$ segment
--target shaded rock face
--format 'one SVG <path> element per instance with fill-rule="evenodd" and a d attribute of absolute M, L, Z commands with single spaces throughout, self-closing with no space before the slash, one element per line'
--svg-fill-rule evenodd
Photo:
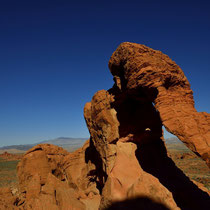
<path fill-rule="evenodd" d="M 84 209 L 88 210 L 107 209 L 174 209 L 192 210 L 197 209 L 207 209 L 210 204 L 208 193 L 193 182 L 180 170 L 168 156 L 164 142 L 162 128 L 163 124 L 170 131 L 175 134 L 208 163 L 209 146 L 208 148 L 209 117 L 208 113 L 197 113 L 194 108 L 192 92 L 188 81 L 179 67 L 165 55 L 142 45 L 130 43 L 122 43 L 113 54 L 109 63 L 110 70 L 114 77 L 115 84 L 111 89 L 98 91 L 84 107 L 84 115 L 90 134 L 90 139 L 82 147 L 71 154 L 59 147 L 47 144 L 41 144 L 34 147 L 25 154 L 17 167 L 19 182 L 19 190 L 13 194 L 9 189 L 0 190 L 0 209 L 41 209 L 45 210 L 52 209 Z M 194 129 L 190 134 L 190 128 Z"/>

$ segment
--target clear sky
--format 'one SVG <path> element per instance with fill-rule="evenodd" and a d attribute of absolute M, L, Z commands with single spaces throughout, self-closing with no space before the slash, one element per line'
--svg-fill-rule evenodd
<path fill-rule="evenodd" d="M 70 137 L 89 137 L 83 116 L 83 108 L 86 102 L 90 101 L 94 93 L 101 89 L 109 89 L 114 84 L 108 68 L 108 62 L 110 57 L 119 44 L 126 41 L 144 44 L 154 49 L 160 50 L 171 57 L 183 70 L 189 81 L 194 92 L 195 104 L 198 111 L 210 112 L 210 33 L 210 1 L 192 1 L 181 0 L 171 1 L 134 0 L 90 1 L 64 1 L 60 0 L 54 1 L 6 0 L 8 1 L 0 1 L 0 146 L 16 144 L 32 143 L 61 136 Z"/>

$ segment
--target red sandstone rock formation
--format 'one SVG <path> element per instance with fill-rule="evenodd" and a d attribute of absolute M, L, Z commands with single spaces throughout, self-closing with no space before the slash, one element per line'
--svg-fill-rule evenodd
<path fill-rule="evenodd" d="M 199 199 L 203 200 L 194 186 L 173 164 L 171 160 L 167 155 L 163 140 L 162 129 L 162 124 L 171 132 L 178 136 L 189 148 L 209 163 L 209 134 L 210 128 L 208 113 L 197 113 L 194 107 L 192 92 L 190 85 L 181 69 L 167 56 L 160 52 L 151 49 L 145 46 L 131 43 L 122 43 L 113 54 L 109 62 L 109 66 L 115 82 L 114 87 L 107 91 L 103 90 L 97 92 L 93 97 L 91 102 L 86 104 L 84 111 L 84 115 L 91 135 L 91 139 L 102 161 L 102 170 L 100 183 L 103 187 L 100 207 L 103 208 L 113 202 L 128 199 L 131 194 L 134 195 L 147 196 L 153 200 L 157 199 L 159 193 L 162 195 L 158 199 L 168 207 L 173 209 L 177 208 L 176 204 L 183 209 L 188 208 L 199 208 L 199 204 L 192 201 L 193 196 L 198 195 Z M 189 202 L 184 203 L 181 198 L 184 194 L 188 195 Z M 144 189 L 143 183 L 145 183 L 145 189 L 151 189 L 156 192 L 154 197 L 152 193 Z M 154 178 L 158 178 L 157 182 Z M 145 180 L 142 182 L 137 180 Z M 142 183 L 138 185 L 135 183 Z"/>
<path fill-rule="evenodd" d="M 17 205 L 26 209 L 73 209 L 77 210 L 88 209 L 97 209 L 100 201 L 100 197 L 98 189 L 96 187 L 96 183 L 90 181 L 88 175 L 89 171 L 93 170 L 94 166 L 85 162 L 85 151 L 88 146 L 88 141 L 82 148 L 73 153 L 69 153 L 61 148 L 53 145 L 45 144 L 41 144 L 34 147 L 27 152 L 20 163 L 19 163 L 17 168 L 19 180 L 19 190 L 21 194 L 21 198 Z"/>
<path fill-rule="evenodd" d="M 115 84 L 121 92 L 127 92 L 136 90 L 137 96 L 139 87 L 147 99 L 155 104 L 155 108 L 159 111 L 162 123 L 166 128 L 167 130 L 175 135 L 182 141 L 194 152 L 205 160 L 210 167 L 210 164 L 210 119 L 210 115 L 204 112 L 198 113 L 194 107 L 193 93 L 191 89 L 188 81 L 180 67 L 166 55 L 156 50 L 154 50 L 143 45 L 131 43 L 122 43 L 113 54 L 109 62 L 110 69 L 115 79 Z"/>
<path fill-rule="evenodd" d="M 179 170 L 172 160 L 168 157 L 163 138 L 162 126 L 165 125 L 167 129 L 175 134 L 195 152 L 208 162 L 209 147 L 208 147 L 209 115 L 204 113 L 198 114 L 194 108 L 192 94 L 189 83 L 179 67 L 165 55 L 142 45 L 127 43 L 122 43 L 110 59 L 109 65 L 116 84 L 108 91 L 102 90 L 97 92 L 89 103 L 85 104 L 84 115 L 91 136 L 84 146 L 73 153 L 69 153 L 62 148 L 48 144 L 38 145 L 29 150 L 18 165 L 19 188 L 18 193 L 12 193 L 8 188 L 0 193 L 0 209 L 41 209 L 45 210 L 52 209 L 85 209 L 89 210 L 106 209 L 178 209 L 207 209 L 210 204 L 208 194 L 201 189 Z M 7 194 L 7 199 L 2 195 Z M 191 125 L 193 129 L 190 133 Z"/>
<path fill-rule="evenodd" d="M 0 158 L 7 160 L 21 160 L 21 159 L 23 155 L 21 154 L 13 154 L 6 152 L 2 153 L 4 154 L 0 154 Z"/>

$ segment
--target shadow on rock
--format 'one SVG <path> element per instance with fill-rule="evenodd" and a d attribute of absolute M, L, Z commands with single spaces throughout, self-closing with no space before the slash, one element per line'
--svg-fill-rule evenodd
<path fill-rule="evenodd" d="M 167 156 L 167 152 L 164 144 L 160 138 L 158 142 L 158 140 L 149 145 L 140 145 L 136 151 L 136 155 L 139 162 L 144 171 L 151 174 L 157 178 L 158 178 L 161 183 L 173 194 L 174 199 L 179 207 L 184 210 L 188 210 L 207 209 L 210 205 L 210 199 L 208 194 L 200 189 L 176 166 L 172 159 Z"/>
<path fill-rule="evenodd" d="M 129 199 L 124 201 L 118 202 L 113 203 L 113 204 L 106 209 L 107 210 L 140 210 L 138 209 L 147 210 L 168 210 L 170 209 L 161 203 L 159 203 L 147 197 L 138 197 L 134 199 Z"/>

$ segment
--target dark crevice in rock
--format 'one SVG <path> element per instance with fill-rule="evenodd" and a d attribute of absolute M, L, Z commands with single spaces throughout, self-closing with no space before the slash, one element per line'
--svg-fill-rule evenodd
<path fill-rule="evenodd" d="M 64 174 L 58 169 L 60 168 L 57 168 L 52 170 L 52 174 L 60 180 L 62 181 L 66 181 L 65 180 Z"/>
<path fill-rule="evenodd" d="M 136 99 L 133 97 L 129 96 L 124 99 L 124 101 L 122 101 L 118 104 L 116 104 L 120 102 L 117 101 L 114 108 L 117 112 L 117 116 L 118 120 L 120 123 L 119 129 L 119 133 L 120 137 L 125 137 L 130 134 L 134 135 L 133 136 L 133 142 L 139 143 L 143 144 L 145 142 L 147 143 L 151 141 L 155 141 L 156 138 L 160 138 L 162 135 L 162 125 L 159 114 L 156 110 L 151 102 L 146 100 L 145 101 L 141 100 L 141 101 L 137 99 L 141 97 L 141 96 Z"/>
<path fill-rule="evenodd" d="M 103 167 L 102 158 L 101 159 L 100 155 L 96 149 L 92 140 L 91 138 L 90 140 L 90 144 L 88 148 L 86 149 L 85 154 L 85 162 L 88 163 L 89 161 L 93 164 L 94 164 L 96 169 L 89 172 L 88 176 L 91 178 L 89 180 L 95 181 L 97 189 L 98 189 L 100 193 L 101 193 L 105 182 L 107 178 L 107 174 L 103 171 Z"/>
<path fill-rule="evenodd" d="M 25 154 L 29 154 L 36 151 L 43 151 L 43 149 L 39 147 L 32 150 L 28 150 L 30 151 Z"/>
<path fill-rule="evenodd" d="M 57 199 L 57 194 L 55 189 L 54 193 L 55 201 L 56 201 L 56 205 L 59 205 L 59 203 Z"/>

